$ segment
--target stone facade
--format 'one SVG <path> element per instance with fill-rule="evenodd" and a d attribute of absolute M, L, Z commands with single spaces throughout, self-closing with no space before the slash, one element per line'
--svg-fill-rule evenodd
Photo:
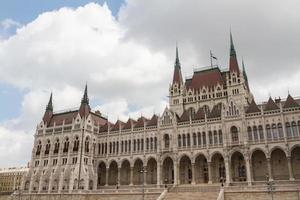
<path fill-rule="evenodd" d="M 278 181 L 294 182 L 300 179 L 300 111 L 299 100 L 288 95 L 287 99 L 270 99 L 266 102 L 256 104 L 250 89 L 246 72 L 243 64 L 243 72 L 239 68 L 233 42 L 231 37 L 229 70 L 221 70 L 217 65 L 195 70 L 192 78 L 183 81 L 177 48 L 173 79 L 169 91 L 169 109 L 168 106 L 160 116 L 154 115 L 149 119 L 142 117 L 136 120 L 130 119 L 126 122 L 118 121 L 114 123 L 109 122 L 99 111 L 94 112 L 90 110 L 86 86 L 80 109 L 57 113 L 53 113 L 52 94 L 47 107 L 43 119 L 38 125 L 36 130 L 29 171 L 24 178 L 23 187 L 24 193 L 67 193 L 95 191 L 107 188 L 135 187 L 142 185 L 158 187 L 167 184 L 179 185 L 184 184 L 208 184 L 224 182 L 228 185 L 252 185 L 268 179 Z"/>
<path fill-rule="evenodd" d="M 28 170 L 28 168 L 26 167 L 22 167 L 18 168 L 14 167 L 12 168 L 4 168 L 0 169 L 0 194 L 3 193 L 11 193 L 15 191 L 15 190 L 19 190 L 21 185 L 23 176 L 25 175 Z"/>

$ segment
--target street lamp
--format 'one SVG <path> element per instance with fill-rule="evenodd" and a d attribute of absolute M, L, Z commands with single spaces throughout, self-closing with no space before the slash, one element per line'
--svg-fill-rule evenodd
<path fill-rule="evenodd" d="M 273 185 L 275 185 L 274 181 L 270 181 L 269 178 L 269 177 L 267 174 L 266 177 L 267 183 L 266 183 L 267 185 L 267 189 L 269 194 L 271 194 L 271 199 L 273 200 L 274 198 L 273 194 L 275 190 L 275 186 Z"/>
<path fill-rule="evenodd" d="M 145 180 L 144 179 L 145 173 L 147 173 L 147 170 L 143 167 L 140 171 L 140 172 L 142 175 L 143 186 L 142 191 L 142 200 L 144 200 L 145 193 L 144 195 L 145 192 L 144 189 L 145 184 L 144 183 Z"/>

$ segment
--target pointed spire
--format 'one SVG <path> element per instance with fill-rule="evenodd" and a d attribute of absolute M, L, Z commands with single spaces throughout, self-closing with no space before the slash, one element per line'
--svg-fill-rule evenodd
<path fill-rule="evenodd" d="M 176 42 L 176 55 L 175 64 L 175 68 L 179 68 L 180 70 L 181 67 L 179 59 L 178 51 L 178 47 Z"/>
<path fill-rule="evenodd" d="M 53 107 L 52 98 L 52 92 L 51 92 L 48 104 L 46 108 L 46 111 L 53 111 Z"/>
<path fill-rule="evenodd" d="M 86 83 L 83 97 L 81 101 L 82 105 L 84 103 L 89 104 L 89 101 L 87 88 L 87 84 Z"/>
<path fill-rule="evenodd" d="M 236 72 L 238 74 L 240 73 L 238 64 L 236 56 L 236 53 L 233 42 L 231 30 L 230 33 L 230 55 L 229 68 L 230 72 Z"/>
<path fill-rule="evenodd" d="M 177 42 L 176 44 L 176 56 L 174 68 L 173 81 L 173 85 L 176 81 L 179 85 L 183 83 L 181 71 L 181 65 L 179 60 L 179 56 Z"/>
<path fill-rule="evenodd" d="M 244 64 L 244 60 L 242 57 L 242 63 L 243 75 L 246 85 L 248 89 L 249 90 L 250 90 L 248 82 L 248 79 Z"/>

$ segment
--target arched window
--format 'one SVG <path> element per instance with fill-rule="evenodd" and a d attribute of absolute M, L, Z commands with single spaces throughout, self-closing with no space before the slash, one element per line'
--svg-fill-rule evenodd
<path fill-rule="evenodd" d="M 125 152 L 124 151 L 124 141 L 121 141 L 121 153 Z"/>
<path fill-rule="evenodd" d="M 218 144 L 218 134 L 216 130 L 215 129 L 213 133 L 214 135 L 214 145 Z"/>
<path fill-rule="evenodd" d="M 202 134 L 202 141 L 204 148 L 206 145 L 206 133 L 204 131 Z"/>
<path fill-rule="evenodd" d="M 113 153 L 112 152 L 112 143 L 110 141 L 109 146 L 109 154 Z"/>
<path fill-rule="evenodd" d="M 181 145 L 181 135 L 178 135 L 178 146 L 180 149 Z"/>
<path fill-rule="evenodd" d="M 116 151 L 116 144 L 117 143 L 113 142 L 113 153 L 117 152 Z"/>
<path fill-rule="evenodd" d="M 128 143 L 128 152 L 131 152 L 131 140 L 129 140 Z"/>
<path fill-rule="evenodd" d="M 144 139 L 141 139 L 141 151 L 145 150 L 144 149 Z"/>
<path fill-rule="evenodd" d="M 213 143 L 213 138 L 212 133 L 213 132 L 209 131 L 209 145 L 212 145 Z"/>
<path fill-rule="evenodd" d="M 69 140 L 68 136 L 65 140 L 64 144 L 63 153 L 67 153 L 68 152 L 69 144 Z"/>
<path fill-rule="evenodd" d="M 189 108 L 189 116 L 191 116 L 191 119 L 195 119 L 195 115 L 196 113 L 194 108 Z"/>
<path fill-rule="evenodd" d="M 252 142 L 251 141 L 253 140 L 252 133 L 252 129 L 249 125 L 247 128 L 248 137 L 248 141 Z"/>
<path fill-rule="evenodd" d="M 290 124 L 292 124 L 292 127 L 293 137 L 297 137 L 298 135 L 297 125 L 295 121 L 294 121 Z"/>
<path fill-rule="evenodd" d="M 86 153 L 89 153 L 89 137 L 86 137 L 86 139 L 85 139 L 85 151 Z M 111 149 L 110 149 L 110 153 L 111 153 Z M 111 146 L 111 144 L 110 145 Z M 111 147 L 110 148 L 111 148 Z"/>
<path fill-rule="evenodd" d="M 254 141 L 258 141 L 258 134 L 257 127 L 255 126 L 253 126 L 253 135 Z"/>
<path fill-rule="evenodd" d="M 266 125 L 267 139 L 270 140 L 272 139 L 271 128 L 269 124 Z"/>
<path fill-rule="evenodd" d="M 153 138 L 150 138 L 150 149 L 153 150 L 153 147 L 154 143 Z"/>
<path fill-rule="evenodd" d="M 232 126 L 231 129 L 231 135 L 232 141 L 233 143 L 238 142 L 239 142 L 238 130 L 236 126 Z"/>
<path fill-rule="evenodd" d="M 196 133 L 193 133 L 193 146 L 196 146 L 197 144 L 197 138 Z"/>
<path fill-rule="evenodd" d="M 47 142 L 45 150 L 45 155 L 48 155 L 50 150 L 51 144 L 50 145 L 50 140 L 47 140 Z"/>
<path fill-rule="evenodd" d="M 107 154 L 107 141 L 105 144 L 105 154 Z"/>
<path fill-rule="evenodd" d="M 57 139 L 55 144 L 54 147 L 54 152 L 52 153 L 57 154 L 59 153 L 59 145 L 60 147 L 59 139 Z"/>
<path fill-rule="evenodd" d="M 292 130 L 289 122 L 286 122 L 286 127 L 287 137 L 290 138 L 292 137 Z"/>
<path fill-rule="evenodd" d="M 73 149 L 73 152 L 77 152 L 79 148 L 79 139 L 77 135 L 75 138 Z M 103 153 L 104 153 L 104 152 L 103 151 Z"/>
<path fill-rule="evenodd" d="M 134 140 L 133 143 L 133 150 L 135 153 L 136 149 L 136 140 Z"/>
<path fill-rule="evenodd" d="M 183 142 L 182 146 L 185 147 L 186 145 L 186 137 L 184 133 L 182 136 L 182 144 Z"/>
<path fill-rule="evenodd" d="M 278 139 L 278 132 L 276 124 L 272 124 L 272 129 L 273 139 Z"/>
<path fill-rule="evenodd" d="M 188 147 L 191 146 L 190 134 L 188 132 L 187 137 L 187 145 Z"/>
<path fill-rule="evenodd" d="M 125 147 L 124 152 L 127 152 L 127 139 L 125 142 L 125 146 L 124 149 Z"/>
<path fill-rule="evenodd" d="M 264 137 L 263 128 L 260 124 L 258 127 L 259 136 L 260 140 L 264 140 Z"/>
<path fill-rule="evenodd" d="M 116 145 L 116 153 L 119 153 L 119 142 L 117 140 Z"/>
<path fill-rule="evenodd" d="M 203 109 L 206 115 L 208 115 L 210 111 L 209 106 L 205 105 L 204 104 Z"/>
<path fill-rule="evenodd" d="M 41 150 L 42 146 L 41 141 L 39 141 L 36 149 L 37 149 L 36 152 L 36 156 L 40 155 Z"/>
<path fill-rule="evenodd" d="M 146 138 L 146 150 L 149 150 L 149 138 Z"/>
<path fill-rule="evenodd" d="M 222 130 L 219 130 L 219 144 L 223 144 L 223 137 Z"/>
<path fill-rule="evenodd" d="M 157 150 L 157 137 L 155 137 L 154 142 L 154 149 Z"/>
<path fill-rule="evenodd" d="M 140 151 L 140 139 L 137 139 L 137 151 Z"/>
<path fill-rule="evenodd" d="M 169 135 L 167 134 L 165 134 L 164 137 L 165 148 L 169 148 Z"/>
<path fill-rule="evenodd" d="M 198 146 L 201 146 L 201 133 L 199 132 L 197 133 L 198 139 Z"/>

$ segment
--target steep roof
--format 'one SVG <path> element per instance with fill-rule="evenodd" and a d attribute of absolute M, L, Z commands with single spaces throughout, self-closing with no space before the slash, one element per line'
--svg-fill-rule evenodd
<path fill-rule="evenodd" d="M 99 131 L 100 133 L 103 132 L 108 132 L 108 131 L 110 127 L 110 130 L 113 125 L 113 124 L 109 122 L 105 122 L 107 123 L 101 126 L 100 127 Z"/>
<path fill-rule="evenodd" d="M 184 110 L 184 111 L 179 120 L 177 121 L 181 122 L 185 122 L 190 120 L 189 111 L 188 110 Z"/>
<path fill-rule="evenodd" d="M 195 120 L 198 120 L 205 119 L 205 113 L 203 108 L 201 108 L 203 107 L 199 108 L 195 116 Z"/>
<path fill-rule="evenodd" d="M 230 54 L 229 67 L 229 71 L 232 72 L 236 72 L 238 75 L 240 72 L 237 60 L 235 48 L 234 46 L 231 31 L 230 34 Z"/>
<path fill-rule="evenodd" d="M 221 117 L 221 108 L 220 104 L 215 105 L 212 109 L 210 113 L 209 111 L 208 118 L 214 118 Z"/>
<path fill-rule="evenodd" d="M 144 117 L 142 115 L 139 119 L 138 117 L 137 123 L 135 124 L 135 128 L 139 128 L 144 127 L 144 124 L 149 120 Z"/>
<path fill-rule="evenodd" d="M 250 104 L 246 111 L 246 113 L 254 113 L 261 112 L 261 111 L 258 107 L 254 100 L 255 99 L 253 99 Z"/>
<path fill-rule="evenodd" d="M 51 118 L 48 126 L 54 126 L 54 122 L 57 125 L 62 125 L 64 121 L 65 124 L 71 124 L 73 120 L 74 119 L 75 119 L 78 113 L 78 110 L 76 110 L 74 111 L 65 112 L 63 113 L 53 114 L 52 118 Z"/>
<path fill-rule="evenodd" d="M 103 125 L 107 123 L 107 119 L 98 114 L 94 113 L 95 112 L 90 112 L 92 120 L 93 120 L 93 122 L 96 126 Z"/>
<path fill-rule="evenodd" d="M 154 114 L 148 123 L 147 122 L 147 127 L 153 126 L 157 126 L 158 120 L 158 116 Z"/>
<path fill-rule="evenodd" d="M 181 84 L 182 84 L 183 80 L 182 78 L 181 67 L 178 54 L 178 48 L 176 45 L 176 57 L 174 67 L 173 81 L 173 85 L 174 83 Z"/>
<path fill-rule="evenodd" d="M 266 105 L 265 106 L 264 111 L 278 110 L 279 108 L 271 97 L 270 97 Z"/>
<path fill-rule="evenodd" d="M 118 131 L 121 127 L 122 129 L 122 125 L 123 127 L 125 123 L 119 120 L 117 120 L 117 121 L 112 127 L 111 131 Z"/>
<path fill-rule="evenodd" d="M 289 93 L 288 96 L 284 104 L 283 108 L 290 108 L 299 107 L 299 105 L 293 98 Z"/>
<path fill-rule="evenodd" d="M 137 122 L 132 119 L 130 117 L 122 129 L 131 129 L 134 125 L 134 124 Z"/>
<path fill-rule="evenodd" d="M 220 84 L 222 86 L 224 83 L 222 75 L 220 69 L 217 67 L 213 68 L 210 68 L 199 71 L 194 72 L 192 79 L 186 80 L 186 86 L 189 90 L 189 88 L 197 90 L 201 89 L 204 87 L 214 87 L 218 84 Z"/>

